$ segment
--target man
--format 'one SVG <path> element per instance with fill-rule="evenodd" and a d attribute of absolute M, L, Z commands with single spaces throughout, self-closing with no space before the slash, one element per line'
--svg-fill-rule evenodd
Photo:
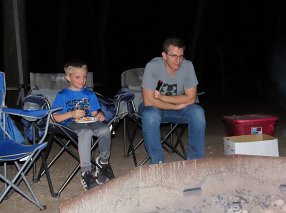
<path fill-rule="evenodd" d="M 164 161 L 163 150 L 160 141 L 160 124 L 165 122 L 183 124 L 188 124 L 188 159 L 199 159 L 204 157 L 205 131 L 205 117 L 203 108 L 195 103 L 197 92 L 197 79 L 192 62 L 183 58 L 184 56 L 185 45 L 183 41 L 177 38 L 169 38 L 164 41 L 163 46 L 162 57 L 157 57 L 148 62 L 145 67 L 142 84 L 143 104 L 140 105 L 139 112 L 142 118 L 142 124 L 144 143 L 152 164 L 161 163 Z"/>

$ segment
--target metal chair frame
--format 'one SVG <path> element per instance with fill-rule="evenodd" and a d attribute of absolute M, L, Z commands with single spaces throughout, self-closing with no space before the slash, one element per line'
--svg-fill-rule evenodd
<path fill-rule="evenodd" d="M 126 156 L 128 157 L 132 155 L 135 167 L 140 166 L 141 166 L 145 164 L 150 158 L 147 153 L 147 157 L 140 163 L 139 164 L 136 155 L 136 150 L 143 144 L 144 140 L 143 136 L 139 141 L 135 142 L 135 138 L 136 134 L 138 128 L 142 129 L 141 118 L 137 111 L 135 109 L 134 103 L 130 103 L 133 108 L 133 112 L 130 112 L 129 116 L 126 117 L 124 121 L 124 138 L 126 144 L 127 139 L 125 138 L 129 138 L 128 139 L 129 144 L 127 154 Z M 185 129 L 185 125 L 181 124 L 170 124 L 164 123 L 160 126 L 166 125 L 170 127 L 170 129 L 167 133 L 167 134 L 161 136 L 161 139 L 160 144 L 161 142 L 163 148 L 169 153 L 175 153 L 181 157 L 182 159 L 186 160 L 187 158 L 186 150 L 185 150 L 183 142 L 181 138 L 183 134 Z M 131 120 L 136 125 L 134 130 L 132 131 L 128 131 L 127 122 L 126 124 L 127 119 Z M 174 134 L 175 134 L 177 138 L 177 142 L 174 142 Z M 182 127 L 181 131 L 179 131 L 179 126 L 183 126 Z M 181 149 L 181 152 L 178 148 L 179 145 Z"/>
<path fill-rule="evenodd" d="M 17 192 L 29 201 L 42 210 L 46 209 L 46 206 L 41 204 L 31 187 L 29 182 L 26 176 L 40 155 L 43 159 L 42 151 L 46 148 L 47 144 L 45 141 L 48 131 L 49 123 L 52 113 L 61 109 L 60 108 L 45 110 L 25 110 L 6 107 L 5 103 L 6 93 L 6 88 L 5 73 L 0 72 L 0 144 L 0 163 L 3 164 L 3 173 L 0 172 L 0 179 L 4 184 L 3 190 L 0 193 L 0 203 L 2 203 L 4 199 L 8 199 L 15 192 Z M 10 116 L 15 116 L 30 120 L 37 121 L 45 118 L 44 128 L 44 133 L 38 140 L 38 144 L 32 145 L 26 145 L 23 136 L 15 125 Z M 13 176 L 8 174 L 7 164 L 13 164 L 17 171 Z M 49 182 L 49 172 L 47 169 L 46 175 Z M 24 191 L 21 187 L 26 186 L 28 192 Z M 15 135 L 15 131 L 17 132 L 17 136 Z M 24 181 L 24 185 L 20 183 Z"/>
<path fill-rule="evenodd" d="M 52 117 L 51 121 L 49 125 L 48 134 L 47 148 L 44 152 L 43 159 L 40 169 L 34 180 L 36 182 L 40 181 L 41 178 L 55 163 L 65 151 L 72 157 L 77 161 L 77 163 L 60 187 L 56 191 L 53 182 L 50 176 L 48 182 L 50 191 L 52 197 L 59 197 L 62 191 L 63 191 L 80 169 L 80 160 L 78 154 L 74 149 L 78 148 L 77 134 L 69 128 L 61 124 L 56 122 Z M 53 156 L 50 156 L 51 150 L 55 142 L 62 148 Z M 93 136 L 92 141 L 91 153 L 97 148 L 98 143 L 97 139 Z M 107 174 L 103 169 L 102 172 L 110 179 L 114 178 L 114 175 L 112 169 L 110 170 L 111 175 Z M 101 168 L 92 157 L 91 160 L 94 170 L 97 166 L 100 170 Z M 47 106 L 50 107 L 50 104 L 46 98 L 42 96 L 45 100 L 47 102 Z M 52 158 L 48 162 L 48 157 Z"/>

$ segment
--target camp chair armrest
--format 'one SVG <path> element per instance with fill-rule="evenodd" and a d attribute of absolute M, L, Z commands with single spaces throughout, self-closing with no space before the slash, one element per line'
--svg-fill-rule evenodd
<path fill-rule="evenodd" d="M 12 108 L 3 108 L 2 111 L 3 112 L 6 114 L 19 116 L 22 117 L 36 119 L 41 119 L 48 115 L 49 114 L 51 114 L 63 108 L 61 107 L 57 107 L 59 108 L 55 108 L 47 110 L 27 110 Z"/>
<path fill-rule="evenodd" d="M 205 91 L 199 91 L 198 93 L 197 91 L 197 96 L 199 96 L 205 94 Z"/>

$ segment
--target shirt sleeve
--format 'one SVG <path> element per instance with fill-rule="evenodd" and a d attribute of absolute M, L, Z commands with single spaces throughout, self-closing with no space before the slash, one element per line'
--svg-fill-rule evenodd
<path fill-rule="evenodd" d="M 56 112 L 59 114 L 61 114 L 65 112 L 64 97 L 62 97 L 62 95 L 58 93 L 56 96 L 52 105 L 52 108 L 62 107 L 62 109 Z"/>
<path fill-rule="evenodd" d="M 154 59 L 147 63 L 144 70 L 142 85 L 142 88 L 150 90 L 155 90 L 158 80 L 162 80 L 161 79 L 157 79 L 159 78 L 156 76 L 156 70 L 157 72 L 162 69 L 160 67 L 160 62 L 158 62 L 158 59 Z"/>

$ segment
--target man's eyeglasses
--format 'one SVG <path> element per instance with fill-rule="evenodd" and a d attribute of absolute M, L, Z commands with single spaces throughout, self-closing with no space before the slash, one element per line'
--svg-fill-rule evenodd
<path fill-rule="evenodd" d="M 181 60 L 179 61 L 184 60 L 184 56 L 182 55 L 179 56 L 175 54 L 170 54 L 166 52 L 166 54 L 174 60 L 179 60 L 177 59 Z"/>

